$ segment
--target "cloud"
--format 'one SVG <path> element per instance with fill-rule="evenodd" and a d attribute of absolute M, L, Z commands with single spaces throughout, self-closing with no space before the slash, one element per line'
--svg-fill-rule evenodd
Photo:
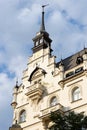
<path fill-rule="evenodd" d="M 7 77 L 9 76 L 5 73 L 0 73 L 0 105 L 1 103 L 0 108 L 0 116 L 1 114 L 0 121 L 0 125 L 1 123 L 0 128 L 1 129 L 8 129 L 10 125 L 10 123 L 12 119 L 12 110 L 10 106 L 10 105 L 12 98 L 12 93 L 11 95 L 14 82 L 14 79 Z"/>
<path fill-rule="evenodd" d="M 32 39 L 40 29 L 41 17 L 41 5 L 46 3 L 50 5 L 45 8 L 45 23 L 46 29 L 53 41 L 52 44 L 52 49 L 55 50 L 53 54 L 58 56 L 57 60 L 60 60 L 62 54 L 63 58 L 64 58 L 84 48 L 84 43 L 87 47 L 87 13 L 86 15 L 87 10 L 86 5 L 87 5 L 87 1 L 85 0 L 54 0 L 43 0 L 45 1 L 39 0 L 40 1 L 36 0 L 35 1 L 29 0 L 0 0 L 0 78 L 0 101 L 2 104 L 2 106 L 0 106 L 0 113 L 5 113 L 4 119 L 0 118 L 0 124 L 3 124 L 2 120 L 3 121 L 8 120 L 6 124 L 6 126 L 0 126 L 1 128 L 0 129 L 6 130 L 9 128 L 7 128 L 11 122 L 12 109 L 10 107 L 10 105 L 12 97 L 12 89 L 15 84 L 16 80 L 17 76 L 18 77 L 20 82 L 20 80 L 22 76 L 22 70 L 24 70 L 27 66 L 28 56 L 32 55 L 31 47 L 32 48 L 33 47 L 33 43 Z M 8 115 L 8 111 L 9 113 L 9 118 Z"/>
<path fill-rule="evenodd" d="M 64 58 L 73 53 L 74 53 L 79 50 L 83 49 L 84 45 L 84 44 L 87 40 L 86 36 L 87 32 L 86 30 L 87 30 L 86 22 L 82 20 L 86 20 L 87 18 L 85 11 L 83 11 L 83 9 L 86 10 L 86 7 L 83 2 L 82 4 L 83 1 L 80 1 L 79 5 L 78 2 L 74 1 L 64 0 L 60 0 L 62 1 L 57 1 L 55 7 L 57 9 L 52 10 L 52 11 L 47 20 L 47 26 L 52 37 L 53 41 L 53 47 L 54 51 L 56 47 L 56 49 L 55 54 L 59 55 L 58 59 L 59 57 L 59 60 L 61 55 L 63 55 L 63 59 Z M 81 14 L 83 18 L 83 19 L 81 18 Z M 54 27 L 51 26 L 54 25 Z M 63 53 L 63 54 L 60 53 L 64 52 Z M 71 44 L 72 46 L 69 45 Z"/>

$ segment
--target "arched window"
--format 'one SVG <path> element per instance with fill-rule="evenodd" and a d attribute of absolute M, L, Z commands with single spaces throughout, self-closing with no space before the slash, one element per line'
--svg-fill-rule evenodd
<path fill-rule="evenodd" d="M 19 121 L 21 123 L 23 122 L 26 121 L 26 112 L 27 111 L 23 110 L 20 112 Z"/>
<path fill-rule="evenodd" d="M 75 101 L 79 99 L 80 99 L 80 89 L 81 88 L 77 87 L 72 91 L 72 100 Z"/>
<path fill-rule="evenodd" d="M 57 97 L 55 96 L 51 98 L 50 102 L 50 106 L 55 106 L 57 103 Z"/>

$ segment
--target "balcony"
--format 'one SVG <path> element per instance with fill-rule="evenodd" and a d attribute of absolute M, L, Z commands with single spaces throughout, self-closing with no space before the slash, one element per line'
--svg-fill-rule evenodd
<path fill-rule="evenodd" d="M 49 119 L 49 116 L 51 112 L 60 111 L 63 113 L 63 106 L 59 103 L 54 106 L 47 108 L 43 110 L 40 111 L 42 111 L 42 115 L 39 117 L 45 120 Z"/>
<path fill-rule="evenodd" d="M 43 92 L 43 87 L 40 83 L 36 83 L 38 84 L 35 84 L 29 87 L 28 90 L 26 94 L 31 100 L 39 100 L 40 99 Z"/>

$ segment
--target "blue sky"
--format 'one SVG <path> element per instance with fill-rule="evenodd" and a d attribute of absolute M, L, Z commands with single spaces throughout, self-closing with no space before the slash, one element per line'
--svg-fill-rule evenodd
<path fill-rule="evenodd" d="M 83 46 L 87 47 L 87 0 L 35 0 L 0 0 L 0 130 L 8 130 L 10 125 L 12 125 L 12 109 L 10 105 L 12 100 L 12 91 L 15 84 L 17 78 L 19 79 L 19 83 L 21 83 L 22 73 L 23 70 L 26 69 L 27 65 L 28 57 L 32 55 L 31 47 L 32 48 L 33 47 L 33 43 L 32 39 L 40 29 L 41 11 L 41 5 L 45 4 L 49 4 L 49 5 L 45 10 L 45 21 L 46 31 L 49 32 L 51 39 L 53 40 L 52 45 L 52 49 L 54 50 L 53 54 L 57 56 L 57 60 L 58 62 L 61 58 L 61 54 L 63 59 L 64 58 L 73 54 L 78 51 L 82 50 L 85 47 Z"/>

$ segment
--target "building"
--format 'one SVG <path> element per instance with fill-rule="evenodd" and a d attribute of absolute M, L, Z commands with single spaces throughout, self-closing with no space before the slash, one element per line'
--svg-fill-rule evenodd
<path fill-rule="evenodd" d="M 58 110 L 62 112 L 67 112 L 71 110 L 73 110 L 77 112 L 83 112 L 87 115 L 87 49 L 85 48 L 81 51 L 69 57 L 64 59 L 57 63 L 56 62 L 56 58 L 52 53 L 51 43 L 52 41 L 50 37 L 49 38 L 49 33 L 45 31 L 44 16 L 44 7 L 46 6 L 42 6 L 43 8 L 42 15 L 42 19 L 41 26 L 40 30 L 33 39 L 34 45 L 32 49 L 33 53 L 31 57 L 29 58 L 27 66 L 27 69 L 23 71 L 22 83 L 19 87 L 17 83 L 13 91 L 13 100 L 11 104 L 13 108 L 13 124 L 11 128 L 10 126 L 10 130 L 47 130 L 50 125 L 49 115 L 51 111 L 55 111 Z"/>

